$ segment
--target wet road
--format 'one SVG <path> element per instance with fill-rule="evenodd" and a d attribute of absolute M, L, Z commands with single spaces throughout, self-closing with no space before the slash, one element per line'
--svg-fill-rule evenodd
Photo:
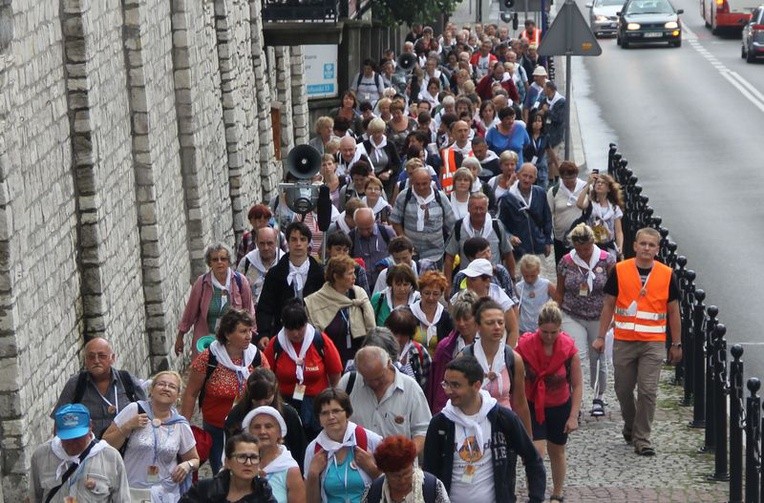
<path fill-rule="evenodd" d="M 679 253 L 688 257 L 688 267 L 698 272 L 698 286 L 707 292 L 706 304 L 719 305 L 721 321 L 727 326 L 729 343 L 742 343 L 745 348 L 746 374 L 764 378 L 764 332 L 759 321 L 764 310 L 761 292 L 764 287 L 764 274 L 758 264 L 764 243 L 764 63 L 748 64 L 740 57 L 740 38 L 716 38 L 704 26 L 696 0 L 674 0 L 674 6 L 685 10 L 682 20 L 686 28 L 682 48 L 653 47 L 621 49 L 613 39 L 599 39 L 604 53 L 599 57 L 573 58 L 572 79 L 588 166 L 604 169 L 608 142 L 616 142 L 638 177 L 651 204 L 679 246 Z M 578 5 L 588 20 L 588 12 L 581 1 Z"/>

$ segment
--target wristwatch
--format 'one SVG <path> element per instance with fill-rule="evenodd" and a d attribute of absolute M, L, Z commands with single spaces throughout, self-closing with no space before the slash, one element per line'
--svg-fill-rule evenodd
<path fill-rule="evenodd" d="M 675 347 L 681 349 L 682 347 L 682 343 L 680 342 L 676 342 L 678 343 L 671 343 L 671 347 Z"/>

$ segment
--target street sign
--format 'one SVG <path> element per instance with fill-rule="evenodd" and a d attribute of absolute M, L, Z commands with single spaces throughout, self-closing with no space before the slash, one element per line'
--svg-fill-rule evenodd
<path fill-rule="evenodd" d="M 541 56 L 565 55 L 586 56 L 601 56 L 602 50 L 578 6 L 572 1 L 566 1 L 559 10 L 551 26 L 543 35 L 538 52 Z"/>

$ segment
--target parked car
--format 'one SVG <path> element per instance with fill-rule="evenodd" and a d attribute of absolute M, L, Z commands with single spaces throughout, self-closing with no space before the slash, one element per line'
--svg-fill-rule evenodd
<path fill-rule="evenodd" d="M 615 35 L 618 27 L 618 19 L 617 12 L 621 10 L 625 0 L 595 0 L 585 6 L 590 9 L 589 13 L 590 25 L 592 31 L 596 37 L 599 35 Z"/>
<path fill-rule="evenodd" d="M 664 43 L 668 42 L 669 46 L 681 47 L 681 22 L 678 16 L 683 13 L 683 9 L 676 10 L 668 0 L 627 0 L 618 14 L 619 19 L 618 23 L 617 42 L 624 49 L 628 48 L 631 44 Z"/>
<path fill-rule="evenodd" d="M 741 57 L 745 58 L 748 63 L 754 62 L 756 58 L 764 56 L 764 4 L 754 9 L 752 13 L 751 20 L 744 26 L 742 34 L 742 40 Z"/>

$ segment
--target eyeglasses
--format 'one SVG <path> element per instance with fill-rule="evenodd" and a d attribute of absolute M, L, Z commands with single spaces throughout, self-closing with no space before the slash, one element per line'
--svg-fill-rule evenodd
<path fill-rule="evenodd" d="M 344 409 L 330 409 L 328 410 L 323 410 L 318 414 L 322 417 L 336 416 L 334 417 L 336 417 L 346 412 Z"/>
<path fill-rule="evenodd" d="M 227 257 L 211 257 L 210 261 L 213 262 L 228 262 L 230 261 L 229 257 L 225 256 Z"/>
<path fill-rule="evenodd" d="M 457 382 L 451 382 L 444 380 L 440 383 L 441 387 L 445 390 L 451 389 L 453 390 L 457 390 L 461 388 L 462 384 Z"/>
<path fill-rule="evenodd" d="M 259 454 L 238 453 L 233 455 L 232 458 L 241 464 L 247 464 L 248 462 L 251 464 L 257 464 L 260 458 Z"/>
<path fill-rule="evenodd" d="M 154 386 L 155 387 L 167 388 L 175 391 L 179 390 L 179 386 L 173 383 L 163 382 L 156 382 L 155 381 Z"/>

